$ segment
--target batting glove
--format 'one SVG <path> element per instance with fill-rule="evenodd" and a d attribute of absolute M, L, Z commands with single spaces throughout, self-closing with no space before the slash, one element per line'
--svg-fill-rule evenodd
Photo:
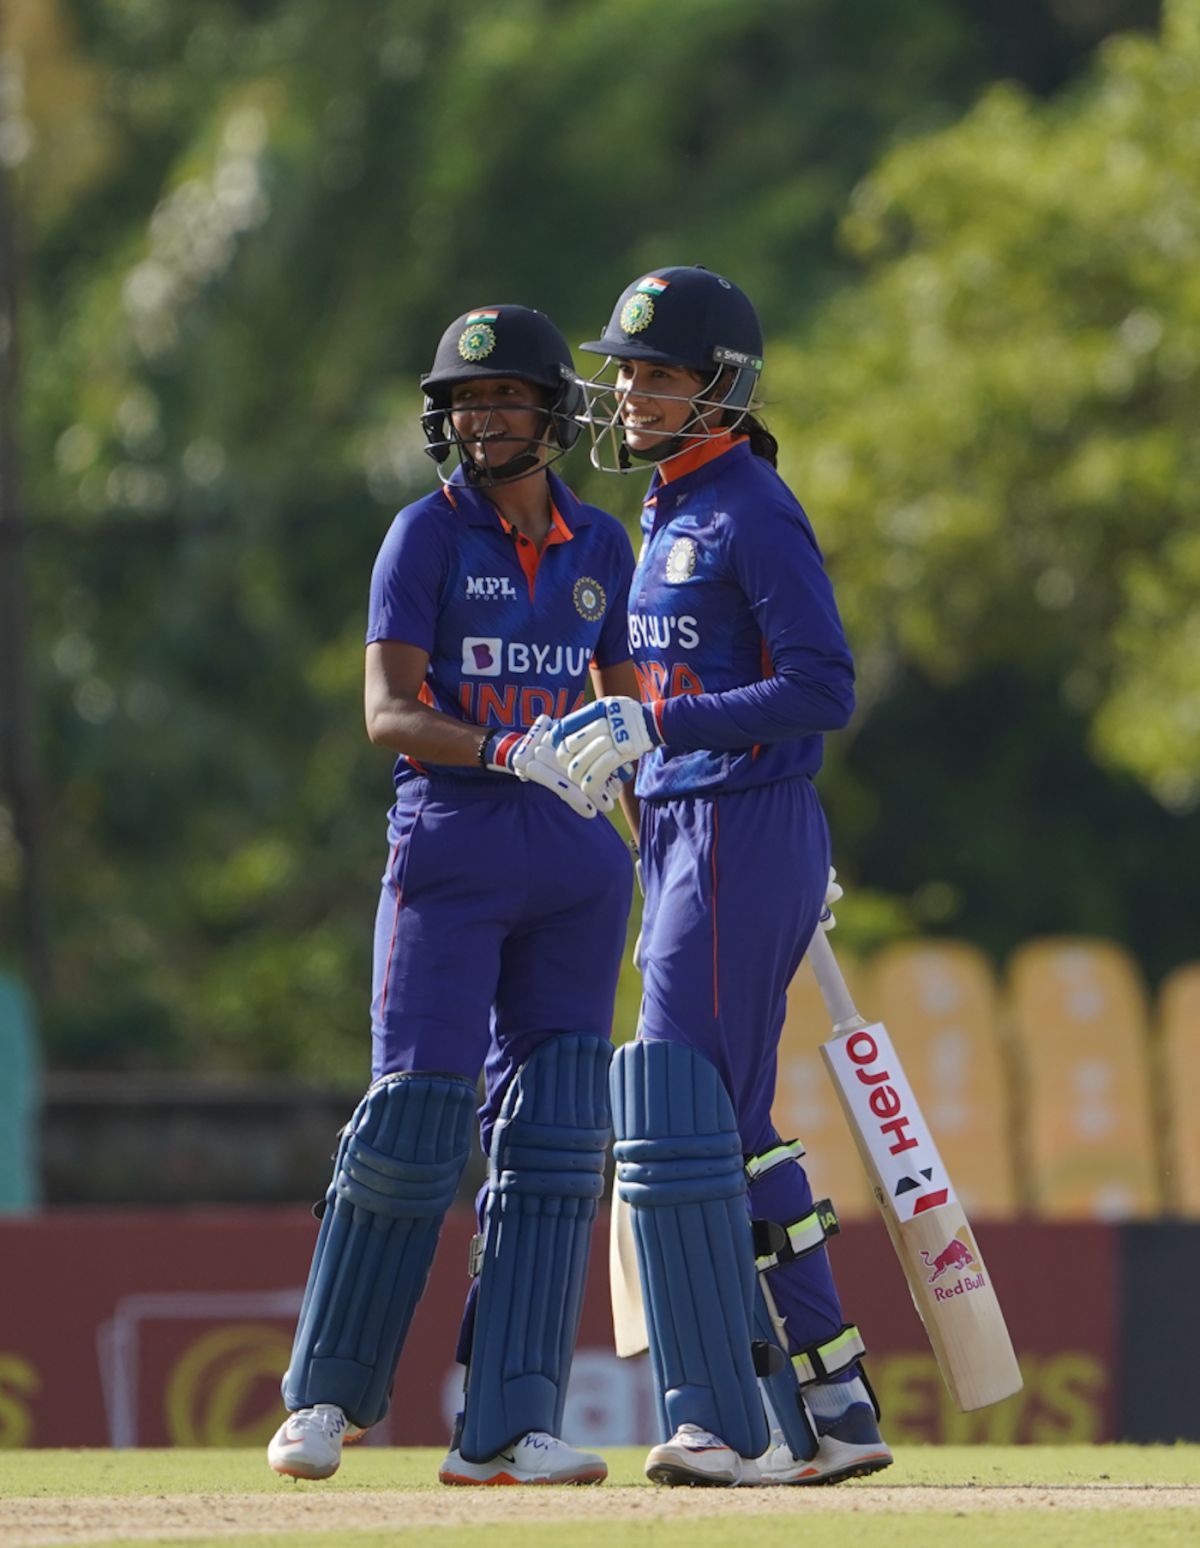
<path fill-rule="evenodd" d="M 599 806 L 571 780 L 560 766 L 550 740 L 550 734 L 555 723 L 546 715 L 542 715 L 525 731 L 494 731 L 489 737 L 479 759 L 490 771 L 510 774 L 526 782 L 532 782 L 552 791 L 583 818 L 595 818 Z M 606 785 L 600 789 L 600 799 L 608 799 L 606 810 L 611 809 L 614 798 Z"/>
<path fill-rule="evenodd" d="M 837 903 L 844 894 L 844 890 L 836 881 L 836 869 L 830 867 L 826 894 L 822 913 L 819 919 L 819 927 L 826 932 L 832 930 L 836 924 L 836 919 L 832 911 L 833 904 Z"/>
<path fill-rule="evenodd" d="M 554 729 L 553 738 L 559 762 L 573 782 L 590 796 L 621 768 L 632 764 L 648 751 L 662 744 L 653 709 L 625 696 L 608 696 L 597 700 L 561 720 Z"/>

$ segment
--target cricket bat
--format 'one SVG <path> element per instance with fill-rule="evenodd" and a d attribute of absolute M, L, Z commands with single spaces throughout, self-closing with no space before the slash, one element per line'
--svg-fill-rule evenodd
<path fill-rule="evenodd" d="M 998 1299 L 977 1243 L 885 1027 L 880 1023 L 867 1023 L 854 1006 L 825 932 L 818 928 L 807 954 L 833 1023 L 834 1037 L 820 1048 L 947 1389 L 960 1411 L 972 1411 L 997 1402 L 1022 1389 L 1022 1377 Z"/>
<path fill-rule="evenodd" d="M 648 1336 L 637 1254 L 630 1209 L 621 1197 L 614 1177 L 609 1222 L 609 1271 L 615 1351 L 619 1358 L 628 1358 L 648 1350 Z"/>

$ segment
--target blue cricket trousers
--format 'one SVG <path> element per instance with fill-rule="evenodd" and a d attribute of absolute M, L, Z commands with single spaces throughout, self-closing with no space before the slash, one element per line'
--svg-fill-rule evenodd
<path fill-rule="evenodd" d="M 473 1080 L 485 1071 L 485 1095 L 480 1117 L 484 1153 L 506 1089 L 517 1070 L 544 1040 L 563 1031 L 609 1038 L 632 889 L 632 862 L 627 846 L 607 818 L 583 819 L 550 791 L 517 779 L 466 774 L 423 777 L 402 783 L 389 816 L 390 854 L 376 917 L 372 1006 L 373 1076 L 417 1070 L 459 1074 Z"/>
<path fill-rule="evenodd" d="M 687 1044 L 717 1067 L 730 1094 L 746 1156 L 760 1155 L 780 1142 L 770 1117 L 788 989 L 823 909 L 830 859 L 829 833 L 816 791 L 805 777 L 710 797 L 696 796 L 642 802 L 640 842 L 646 893 L 642 941 L 643 999 L 639 1037 Z M 795 1349 L 839 1332 L 844 1319 L 824 1248 L 772 1270 L 770 1285 Z M 749 1185 L 751 1215 L 790 1224 L 810 1213 L 813 1192 L 802 1166 L 785 1163 Z"/>

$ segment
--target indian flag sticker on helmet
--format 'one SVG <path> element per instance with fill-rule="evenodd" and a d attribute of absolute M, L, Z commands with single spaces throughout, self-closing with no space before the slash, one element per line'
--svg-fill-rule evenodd
<path fill-rule="evenodd" d="M 622 308 L 619 320 L 622 330 L 628 334 L 635 334 L 645 330 L 654 318 L 654 304 L 650 295 L 638 293 L 631 296 Z"/>
<path fill-rule="evenodd" d="M 581 576 L 576 580 L 573 590 L 573 601 L 577 611 L 584 620 L 591 623 L 598 622 L 604 615 L 606 607 L 606 594 L 600 583 L 588 576 Z"/>
<path fill-rule="evenodd" d="M 459 355 L 465 360 L 471 362 L 481 361 L 491 354 L 496 344 L 496 335 L 489 322 L 496 320 L 498 313 L 493 312 L 471 314 L 467 319 L 467 324 L 459 338 L 457 347 Z"/>
<path fill-rule="evenodd" d="M 662 294 L 669 286 L 669 282 L 652 275 L 642 279 L 636 287 L 639 292 L 653 296 Z"/>

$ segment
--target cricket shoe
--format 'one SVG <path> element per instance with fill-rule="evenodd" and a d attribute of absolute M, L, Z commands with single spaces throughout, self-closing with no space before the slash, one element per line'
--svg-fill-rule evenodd
<path fill-rule="evenodd" d="M 759 1481 L 763 1484 L 833 1484 L 879 1471 L 891 1465 L 894 1457 L 881 1437 L 872 1407 L 866 1403 L 855 1403 L 834 1420 L 817 1417 L 814 1421 L 818 1439 L 816 1456 L 806 1461 L 796 1459 L 786 1444 L 776 1445 L 758 1460 Z"/>
<path fill-rule="evenodd" d="M 333 1404 L 319 1404 L 291 1413 L 268 1445 L 268 1461 L 271 1468 L 281 1475 L 312 1480 L 326 1479 L 336 1472 L 340 1464 L 343 1444 L 360 1439 L 365 1430 L 351 1424 L 340 1407 Z"/>
<path fill-rule="evenodd" d="M 657 1484 L 672 1486 L 711 1486 L 724 1487 L 755 1485 L 759 1483 L 758 1466 L 754 1460 L 743 1458 L 716 1435 L 694 1424 L 681 1424 L 671 1439 L 654 1447 L 647 1456 L 645 1470 L 647 1477 Z"/>
<path fill-rule="evenodd" d="M 607 1464 L 598 1454 L 575 1449 L 546 1432 L 533 1430 L 486 1462 L 473 1462 L 463 1458 L 456 1442 L 439 1469 L 439 1481 L 445 1485 L 485 1486 L 506 1485 L 580 1485 L 602 1483 L 607 1477 Z"/>

